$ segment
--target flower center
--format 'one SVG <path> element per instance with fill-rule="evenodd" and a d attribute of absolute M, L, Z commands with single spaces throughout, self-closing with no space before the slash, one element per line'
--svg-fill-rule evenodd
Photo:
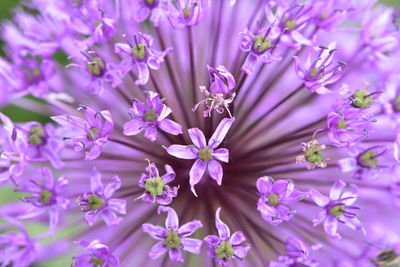
<path fill-rule="evenodd" d="M 347 127 L 345 119 L 342 117 L 341 117 L 337 125 L 336 126 L 337 129 L 346 129 Z"/>
<path fill-rule="evenodd" d="M 335 206 L 331 208 L 330 207 L 329 213 L 335 216 L 339 216 L 343 215 L 345 208 L 345 206 L 343 205 L 338 205 L 336 206 Z"/>
<path fill-rule="evenodd" d="M 95 211 L 104 205 L 105 203 L 104 199 L 97 195 L 98 194 L 93 194 L 89 197 L 88 201 L 90 204 L 89 206 L 91 210 Z"/>
<path fill-rule="evenodd" d="M 45 189 L 40 192 L 40 197 L 39 202 L 44 205 L 49 205 L 50 203 L 49 199 L 50 200 L 53 196 L 53 193 L 50 191 Z"/>
<path fill-rule="evenodd" d="M 234 254 L 234 250 L 231 243 L 227 241 L 224 241 L 220 243 L 219 248 L 218 246 L 215 250 L 215 252 L 218 258 L 222 259 L 226 259 L 232 257 Z"/>
<path fill-rule="evenodd" d="M 314 145 L 307 148 L 306 155 L 306 159 L 308 162 L 317 163 L 322 161 L 323 159 L 323 153 L 320 147 L 320 145 Z"/>
<path fill-rule="evenodd" d="M 104 73 L 105 67 L 104 61 L 99 57 L 94 57 L 91 62 L 90 62 L 86 64 L 87 68 L 88 71 L 92 74 L 96 76 L 100 76 Z"/>
<path fill-rule="evenodd" d="M 96 258 L 97 257 L 92 257 L 90 261 L 91 264 L 92 262 L 93 266 L 94 267 L 102 267 L 104 265 L 105 261 L 104 259 Z"/>
<path fill-rule="evenodd" d="M 328 14 L 326 13 L 321 13 L 320 17 L 319 18 L 321 21 L 326 19 L 328 16 Z"/>
<path fill-rule="evenodd" d="M 149 6 L 153 6 L 155 2 L 155 0 L 145 0 L 145 3 Z"/>
<path fill-rule="evenodd" d="M 150 178 L 146 180 L 145 185 L 145 190 L 147 190 L 151 195 L 155 197 L 160 196 L 163 194 L 164 184 L 165 186 L 165 181 L 160 177 L 153 177 L 155 178 Z"/>
<path fill-rule="evenodd" d="M 199 150 L 199 158 L 206 162 L 211 161 L 209 160 L 213 159 L 212 152 L 213 154 L 213 149 L 212 149 L 208 147 L 204 147 L 204 148 Z"/>
<path fill-rule="evenodd" d="M 395 260 L 398 256 L 396 252 L 391 249 L 387 249 L 382 251 L 376 257 L 379 262 L 391 262 Z"/>
<path fill-rule="evenodd" d="M 285 27 L 287 30 L 291 30 L 295 28 L 297 25 L 297 21 L 293 19 L 292 20 L 288 20 L 285 25 Z"/>
<path fill-rule="evenodd" d="M 271 44 L 270 39 L 261 34 L 254 37 L 254 41 L 253 50 L 255 50 L 257 52 L 262 53 L 271 47 Z"/>
<path fill-rule="evenodd" d="M 144 117 L 145 121 L 152 122 L 156 121 L 157 119 L 157 114 L 154 109 L 150 109 L 147 113 L 144 114 Z"/>
<path fill-rule="evenodd" d="M 314 78 L 320 70 L 319 68 L 314 68 L 310 71 L 309 76 L 312 78 Z M 320 74 L 317 78 L 317 80 L 320 80 L 323 76 L 323 75 L 321 72 Z"/>
<path fill-rule="evenodd" d="M 353 101 L 352 105 L 357 108 L 364 108 L 371 105 L 373 101 L 372 97 L 369 94 L 366 90 L 362 89 L 360 89 L 353 94 L 352 99 L 353 97 Z"/>
<path fill-rule="evenodd" d="M 88 139 L 92 140 L 92 141 L 96 140 L 96 134 L 97 136 L 100 132 L 100 130 L 94 127 L 90 128 L 90 129 L 87 135 Z"/>
<path fill-rule="evenodd" d="M 269 205 L 274 206 L 278 205 L 280 202 L 278 201 L 279 197 L 280 196 L 274 193 L 272 193 L 268 195 L 268 201 Z"/>
<path fill-rule="evenodd" d="M 165 244 L 167 248 L 171 249 L 175 248 L 179 248 L 182 242 L 178 235 L 175 231 L 169 231 L 167 235 L 165 241 L 164 239 L 164 244 Z"/>
<path fill-rule="evenodd" d="M 183 15 L 185 19 L 189 18 L 191 14 L 192 8 L 188 7 L 190 8 L 184 8 L 183 11 Z"/>
<path fill-rule="evenodd" d="M 30 129 L 28 137 L 30 145 L 31 144 L 36 145 L 40 145 L 44 143 L 45 139 L 45 132 L 43 128 L 39 126 L 35 126 Z"/>
<path fill-rule="evenodd" d="M 393 106 L 395 111 L 400 111 L 400 95 L 398 96 L 397 96 L 393 102 Z"/>
<path fill-rule="evenodd" d="M 370 150 L 367 150 L 359 156 L 359 161 L 358 159 L 359 165 L 361 165 L 362 167 L 371 168 L 376 168 L 377 164 L 378 164 L 378 160 L 374 151 Z"/>
<path fill-rule="evenodd" d="M 136 45 L 132 47 L 132 51 L 137 58 L 141 60 L 145 58 L 146 56 L 146 50 L 147 48 L 145 44 L 139 44 L 137 45 Z"/>

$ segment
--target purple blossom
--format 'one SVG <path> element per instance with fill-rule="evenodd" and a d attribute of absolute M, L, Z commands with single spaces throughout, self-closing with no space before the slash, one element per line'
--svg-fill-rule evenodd
<path fill-rule="evenodd" d="M 113 122 L 111 114 L 109 111 L 105 110 L 98 112 L 91 108 L 82 106 L 77 110 L 83 110 L 86 120 L 70 115 L 52 116 L 51 118 L 58 123 L 68 129 L 65 134 L 70 135 L 63 138 L 71 141 L 76 152 L 77 151 L 85 151 L 85 160 L 93 160 L 99 157 L 102 151 L 102 146 L 108 141 L 108 137 L 113 129 Z"/>
<path fill-rule="evenodd" d="M 318 249 L 318 246 L 312 246 L 311 248 L 301 240 L 293 236 L 287 239 L 285 246 L 286 254 L 285 256 L 279 256 L 279 262 L 270 262 L 269 267 L 294 267 L 298 266 L 311 267 L 319 266 L 318 261 L 310 258 L 310 249 Z"/>
<path fill-rule="evenodd" d="M 115 52 L 121 55 L 128 56 L 121 63 L 119 72 L 123 78 L 128 72 L 132 70 L 137 75 L 137 79 L 135 82 L 136 85 L 143 85 L 147 83 L 149 79 L 149 66 L 151 69 L 158 70 L 162 62 L 164 62 L 164 58 L 173 48 L 168 48 L 164 51 L 158 51 L 152 48 L 153 43 L 153 39 L 151 35 L 139 33 L 134 35 L 132 43 L 125 35 L 125 43 L 115 43 Z"/>
<path fill-rule="evenodd" d="M 332 62 L 334 54 L 336 50 L 335 48 L 336 44 L 332 43 L 327 47 L 319 47 L 320 50 L 314 59 L 310 54 L 304 62 L 297 56 L 294 57 L 295 61 L 296 75 L 304 82 L 304 86 L 312 92 L 316 92 L 319 94 L 325 94 L 332 93 L 332 91 L 326 87 L 326 86 L 335 82 L 340 78 L 339 72 L 341 72 L 343 67 L 346 64 L 339 62 L 336 65 Z"/>
<path fill-rule="evenodd" d="M 160 176 L 159 172 L 153 161 L 151 164 L 149 160 L 149 165 L 146 169 L 147 173 L 142 173 L 140 179 L 138 183 L 139 186 L 145 189 L 144 194 L 139 197 L 144 201 L 150 203 L 156 202 L 161 205 L 167 205 L 171 203 L 173 198 L 178 195 L 178 187 L 171 187 L 167 184 L 174 180 L 176 175 L 173 169 L 169 164 L 164 166 L 166 173 L 162 176 Z"/>
<path fill-rule="evenodd" d="M 145 130 L 144 136 L 148 139 L 153 142 L 157 139 L 157 129 L 158 128 L 165 132 L 173 135 L 177 135 L 182 134 L 182 127 L 177 123 L 171 120 L 166 118 L 172 112 L 170 108 L 164 104 L 157 93 L 150 91 L 148 91 L 147 101 L 146 105 L 143 103 L 138 101 L 134 101 L 131 109 L 130 110 L 131 120 L 123 125 L 123 134 L 129 136 L 136 135 Z"/>
<path fill-rule="evenodd" d="M 217 263 L 223 266 L 227 265 L 231 259 L 235 258 L 236 259 L 242 261 L 244 257 L 246 257 L 250 249 L 250 245 L 243 245 L 242 243 L 246 240 L 244 234 L 240 231 L 234 232 L 231 236 L 229 227 L 220 219 L 220 214 L 221 208 L 218 208 L 216 212 L 215 219 L 215 225 L 217 229 L 219 236 L 211 235 L 205 237 L 204 240 L 208 246 L 208 255 L 214 258 Z"/>
<path fill-rule="evenodd" d="M 191 189 L 194 195 L 197 196 L 194 186 L 199 183 L 207 168 L 212 179 L 216 181 L 218 185 L 222 185 L 223 170 L 218 160 L 225 162 L 229 162 L 229 151 L 225 148 L 216 149 L 222 142 L 230 128 L 235 120 L 235 118 L 225 118 L 220 123 L 207 144 L 203 132 L 197 128 L 192 128 L 188 130 L 190 138 L 194 145 L 187 146 L 179 145 L 172 145 L 167 148 L 166 149 L 169 154 L 178 158 L 187 159 L 196 159 L 190 171 L 190 183 Z"/>
<path fill-rule="evenodd" d="M 83 56 L 84 56 L 79 63 L 75 63 L 68 65 L 70 66 L 79 68 L 84 74 L 87 81 L 87 89 L 91 94 L 98 95 L 102 95 L 107 84 L 110 84 L 113 88 L 117 87 L 121 84 L 121 80 L 118 73 L 118 69 L 116 65 L 106 62 L 99 54 L 94 51 L 88 51 L 86 52 L 82 52 Z"/>
<path fill-rule="evenodd" d="M 2 216 L 2 219 L 4 219 L 16 226 L 19 231 L 17 232 L 5 232 L 0 235 L 0 252 L 1 266 L 11 266 L 26 267 L 31 266 L 38 257 L 38 245 L 35 240 L 31 239 L 28 233 L 22 224 L 18 221 L 12 218 L 6 216 Z"/>
<path fill-rule="evenodd" d="M 80 245 L 84 248 L 84 252 L 79 256 L 74 257 L 72 267 L 86 267 L 91 266 L 98 267 L 96 266 L 107 267 L 120 267 L 119 258 L 112 254 L 109 248 L 98 240 L 93 240 L 92 242 L 82 241 L 76 241 L 75 243 Z"/>
<path fill-rule="evenodd" d="M 146 20 L 146 19 L 150 17 L 150 20 L 156 28 L 157 27 L 161 24 L 160 23 L 164 21 L 168 14 L 168 1 L 166 0 L 136 0 L 135 6 L 135 14 L 134 19 L 138 22 L 142 22 Z"/>
<path fill-rule="evenodd" d="M 216 110 L 219 114 L 223 113 L 224 109 L 229 113 L 230 117 L 232 116 L 229 110 L 229 104 L 233 102 L 236 94 L 233 90 L 236 85 L 235 80 L 232 74 L 227 70 L 225 66 L 221 65 L 216 68 L 211 67 L 207 65 L 208 71 L 208 76 L 210 83 L 210 91 L 207 90 L 205 86 L 200 86 L 201 92 L 205 94 L 206 98 L 195 105 L 192 111 L 196 111 L 200 104 L 205 104 L 207 108 L 203 113 L 203 117 L 211 117 L 212 110 Z"/>
<path fill-rule="evenodd" d="M 325 231 L 328 235 L 334 238 L 340 239 L 342 237 L 338 232 L 338 222 L 339 222 L 354 230 L 361 230 L 365 235 L 365 230 L 354 212 L 360 208 L 352 205 L 357 199 L 358 195 L 356 186 L 352 185 L 349 191 L 342 192 L 346 184 L 342 181 L 338 179 L 332 187 L 329 194 L 329 198 L 323 195 L 313 188 L 309 192 L 312 199 L 318 206 L 324 209 L 319 213 L 317 218 L 313 220 L 313 226 L 316 226 L 323 222 Z"/>
<path fill-rule="evenodd" d="M 276 31 L 274 31 L 272 26 L 267 28 L 258 28 L 261 26 L 257 24 L 257 29 L 254 35 L 247 27 L 240 33 L 241 39 L 240 49 L 245 52 L 250 53 L 247 57 L 245 62 L 242 67 L 242 71 L 248 74 L 252 74 L 256 66 L 258 60 L 266 64 L 281 60 L 281 56 L 275 56 L 271 51 L 278 45 L 279 35 Z"/>
<path fill-rule="evenodd" d="M 19 219 L 27 219 L 35 217 L 42 214 L 44 212 L 48 212 L 49 216 L 49 231 L 52 235 L 59 221 L 60 211 L 68 208 L 70 201 L 65 195 L 65 190 L 69 182 L 65 177 L 61 176 L 55 182 L 52 172 L 47 168 L 45 167 L 41 169 L 42 183 L 31 179 L 29 183 L 20 185 L 18 191 L 31 194 L 31 196 L 23 197 L 22 200 L 32 205 L 31 208 L 24 214 L 19 216 Z"/>
<path fill-rule="evenodd" d="M 295 210 L 290 210 L 288 206 L 290 206 L 294 204 L 302 198 L 304 194 L 294 188 L 293 182 L 284 180 L 279 180 L 275 182 L 272 177 L 267 176 L 257 179 L 257 189 L 260 195 L 257 205 L 257 209 L 265 221 L 273 225 L 278 225 L 284 221 L 289 221 L 293 217 L 296 212 Z"/>
<path fill-rule="evenodd" d="M 114 226 L 118 224 L 122 221 L 121 217 L 117 216 L 117 213 L 124 215 L 126 214 L 126 201 L 119 198 L 111 198 L 115 191 L 117 191 L 121 186 L 121 182 L 119 176 L 114 176 L 112 182 L 103 186 L 101 175 L 95 167 L 92 172 L 91 180 L 90 192 L 86 192 L 77 199 L 77 204 L 85 214 L 84 215 L 84 219 L 89 226 L 92 226 L 100 216 L 108 226 Z"/>
<path fill-rule="evenodd" d="M 310 12 L 312 17 L 313 22 L 321 28 L 325 29 L 329 31 L 333 29 L 336 25 L 344 20 L 354 6 L 353 1 L 343 0 L 313 0 L 312 10 Z"/>
<path fill-rule="evenodd" d="M 159 213 L 164 212 L 168 213 L 165 224 L 165 228 L 146 223 L 142 225 L 142 231 L 149 234 L 153 239 L 159 240 L 151 249 L 149 253 L 149 258 L 156 259 L 158 258 L 168 251 L 170 260 L 174 262 L 184 262 L 182 255 L 182 249 L 191 253 L 199 254 L 202 246 L 202 241 L 194 238 L 188 238 L 197 230 L 203 226 L 200 220 L 194 220 L 179 227 L 179 221 L 175 210 L 169 207 L 159 206 L 157 212 Z"/>
<path fill-rule="evenodd" d="M 179 29 L 183 28 L 187 26 L 193 26 L 199 24 L 204 18 L 206 14 L 209 4 L 209 0 L 179 0 L 173 5 L 172 1 L 168 1 L 168 18 L 170 22 L 173 27 Z"/>

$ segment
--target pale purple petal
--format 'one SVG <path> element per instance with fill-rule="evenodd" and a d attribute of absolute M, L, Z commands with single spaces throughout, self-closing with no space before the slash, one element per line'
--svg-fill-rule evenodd
<path fill-rule="evenodd" d="M 238 245 L 246 240 L 244 234 L 240 231 L 236 231 L 238 232 L 233 233 L 230 239 L 231 244 L 234 245 Z"/>
<path fill-rule="evenodd" d="M 218 233 L 221 239 L 224 240 L 224 241 L 229 239 L 230 235 L 230 230 L 226 224 L 220 219 L 220 214 L 221 208 L 218 208 L 216 212 L 216 216 L 215 221 L 216 227 L 218 231 Z"/>
<path fill-rule="evenodd" d="M 166 183 L 168 183 L 175 179 L 176 175 L 175 172 L 171 166 L 167 164 L 163 167 L 165 168 L 166 172 L 162 177 Z"/>
<path fill-rule="evenodd" d="M 357 163 L 355 158 L 345 158 L 338 161 L 337 162 L 338 167 L 339 167 L 342 172 L 348 172 L 353 170 L 357 167 Z"/>
<path fill-rule="evenodd" d="M 208 170 L 211 177 L 213 179 L 217 182 L 218 185 L 221 185 L 222 183 L 223 172 L 222 167 L 216 160 L 210 160 L 207 165 L 208 166 Z"/>
<path fill-rule="evenodd" d="M 270 193 L 272 189 L 273 185 L 273 181 L 271 177 L 270 176 L 266 176 L 258 179 L 256 184 L 257 188 L 257 190 L 261 193 L 266 195 Z"/>
<path fill-rule="evenodd" d="M 113 212 L 108 209 L 106 209 L 101 212 L 101 216 L 105 223 L 109 226 L 114 226 L 119 224 L 122 220 L 123 219 L 119 217 Z"/>
<path fill-rule="evenodd" d="M 341 195 L 342 191 L 346 184 L 343 181 L 339 180 L 335 182 L 330 191 L 330 192 L 329 196 L 331 200 L 335 200 L 339 199 L 340 195 Z"/>
<path fill-rule="evenodd" d="M 317 217 L 317 218 L 312 220 L 313 224 L 314 227 L 318 225 L 324 221 L 327 216 L 327 212 L 324 208 L 324 210 L 320 211 Z"/>
<path fill-rule="evenodd" d="M 172 145 L 167 148 L 166 149 L 169 154 L 178 158 L 187 159 L 196 159 L 198 156 L 198 149 L 193 146 L 173 145 Z"/>
<path fill-rule="evenodd" d="M 156 140 L 157 136 L 157 129 L 155 125 L 154 126 L 150 126 L 146 128 L 144 136 L 152 142 L 154 142 Z"/>
<path fill-rule="evenodd" d="M 144 63 L 139 63 L 135 65 L 136 67 L 137 74 L 138 76 L 138 80 L 135 81 L 135 84 L 138 85 L 144 85 L 148 82 L 149 78 L 149 71 L 148 66 Z"/>
<path fill-rule="evenodd" d="M 170 208 L 171 207 L 159 206 L 157 211 L 159 215 L 162 212 L 166 212 L 168 213 L 165 225 L 166 225 L 166 229 L 171 229 L 178 230 L 179 224 L 179 223 L 178 217 L 174 209 Z"/>
<path fill-rule="evenodd" d="M 356 185 L 350 185 L 350 189 L 342 194 L 340 198 L 344 200 L 339 200 L 347 206 L 349 206 L 353 204 L 357 199 L 358 195 L 358 189 Z"/>
<path fill-rule="evenodd" d="M 236 246 L 238 247 L 234 247 L 234 255 L 240 258 L 242 258 L 246 257 L 250 249 L 250 246 Z"/>
<path fill-rule="evenodd" d="M 164 240 L 167 234 L 167 230 L 162 227 L 158 226 L 153 226 L 155 225 L 145 223 L 145 224 L 142 225 L 142 231 L 149 234 L 152 238 L 159 240 Z"/>
<path fill-rule="evenodd" d="M 190 179 L 189 183 L 190 182 L 191 189 L 195 196 L 197 196 L 197 194 L 195 191 L 194 186 L 199 183 L 204 174 L 205 171 L 207 166 L 207 163 L 200 159 L 197 159 L 191 168 L 190 172 L 189 173 Z"/>
<path fill-rule="evenodd" d="M 117 175 L 113 177 L 113 182 L 106 185 L 104 189 L 104 194 L 106 198 L 110 198 L 114 192 L 120 188 L 121 187 L 121 183 L 120 179 L 118 175 Z"/>
<path fill-rule="evenodd" d="M 324 225 L 325 232 L 332 237 L 339 238 L 340 238 L 340 236 L 337 232 L 338 221 L 337 221 L 336 217 L 332 216 L 327 216 L 329 217 L 325 220 Z"/>
<path fill-rule="evenodd" d="M 189 136 L 191 140 L 196 147 L 200 149 L 205 147 L 206 146 L 206 142 L 205 137 L 202 131 L 197 128 L 192 128 L 188 130 Z"/>
<path fill-rule="evenodd" d="M 169 133 L 173 135 L 177 135 L 182 134 L 182 126 L 177 123 L 169 119 L 164 119 L 158 123 L 159 128 L 163 130 L 165 132 Z"/>
<path fill-rule="evenodd" d="M 330 201 L 328 197 L 324 196 L 316 190 L 314 189 L 310 189 L 309 193 L 311 198 L 317 205 L 321 207 L 325 207 L 329 202 Z"/>
<path fill-rule="evenodd" d="M 183 260 L 181 249 L 169 249 L 169 255 L 170 259 L 174 262 L 184 262 L 184 258 Z"/>
<path fill-rule="evenodd" d="M 192 235 L 195 231 L 203 226 L 200 220 L 194 220 L 192 221 L 187 223 L 183 225 L 179 228 L 178 233 L 183 236 L 188 236 Z"/>
<path fill-rule="evenodd" d="M 210 139 L 208 145 L 208 146 L 213 149 L 217 148 L 221 143 L 225 137 L 230 128 L 235 120 L 235 118 L 224 118 L 217 127 L 214 133 Z"/>
<path fill-rule="evenodd" d="M 103 192 L 103 184 L 101 180 L 101 175 L 97 170 L 96 168 L 93 168 L 92 172 L 91 181 L 91 191 L 94 192 Z"/>
<path fill-rule="evenodd" d="M 204 238 L 204 240 L 208 245 L 213 246 L 217 246 L 221 240 L 220 239 L 220 238 L 214 235 L 209 235 Z"/>
<path fill-rule="evenodd" d="M 126 200 L 113 198 L 108 201 L 108 207 L 114 211 L 116 211 L 121 214 L 126 214 Z"/>
<path fill-rule="evenodd" d="M 154 245 L 153 246 L 149 252 L 149 257 L 152 259 L 156 259 L 163 255 L 163 254 L 167 252 L 168 249 L 164 246 L 164 242 L 162 240 Z"/>
<path fill-rule="evenodd" d="M 221 148 L 214 151 L 213 150 L 212 156 L 217 159 L 224 162 L 229 162 L 229 150 L 225 148 Z"/>
<path fill-rule="evenodd" d="M 143 130 L 145 126 L 143 120 L 142 120 L 138 118 L 133 118 L 132 120 L 128 122 L 123 125 L 123 134 L 127 136 L 137 135 L 139 133 Z"/>

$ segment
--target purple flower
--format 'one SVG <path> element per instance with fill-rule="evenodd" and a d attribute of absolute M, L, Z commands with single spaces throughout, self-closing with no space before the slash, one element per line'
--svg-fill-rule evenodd
<path fill-rule="evenodd" d="M 162 176 L 160 176 L 159 172 L 154 162 L 151 164 L 149 160 L 149 166 L 145 168 L 148 173 L 142 173 L 140 179 L 138 183 L 139 186 L 145 189 L 145 191 L 143 195 L 139 197 L 144 201 L 151 203 L 156 202 L 161 205 L 167 205 L 171 203 L 173 198 L 177 196 L 179 187 L 171 187 L 167 184 L 174 180 L 176 175 L 173 169 L 170 165 L 165 165 L 165 169 L 166 173 Z"/>
<path fill-rule="evenodd" d="M 70 115 L 52 116 L 52 119 L 67 129 L 65 133 L 66 135 L 70 134 L 71 135 L 63 138 L 71 141 L 76 152 L 77 151 L 85 151 L 85 160 L 93 160 L 99 157 L 102 151 L 102 146 L 108 141 L 108 137 L 113 129 L 113 122 L 112 117 L 109 111 L 105 110 L 98 112 L 89 107 L 85 107 L 81 106 L 78 110 L 83 110 L 85 115 L 86 121 L 78 117 Z"/>
<path fill-rule="evenodd" d="M 258 28 L 261 26 L 257 23 L 257 29 L 254 35 L 247 27 L 242 32 L 238 33 L 241 35 L 241 40 L 240 49 L 245 52 L 249 52 L 245 62 L 242 67 L 242 71 L 248 74 L 252 74 L 256 66 L 257 61 L 260 60 L 266 64 L 281 60 L 281 57 L 273 55 L 271 51 L 278 45 L 279 35 L 276 31 L 273 31 L 273 27 L 263 28 Z"/>
<path fill-rule="evenodd" d="M 354 230 L 361 230 L 365 235 L 365 230 L 356 216 L 353 210 L 357 210 L 360 208 L 352 205 L 357 199 L 358 195 L 356 185 L 351 185 L 350 191 L 342 192 L 346 184 L 342 180 L 337 180 L 330 190 L 329 198 L 323 195 L 314 189 L 310 189 L 309 193 L 313 201 L 324 210 L 319 213 L 317 218 L 313 220 L 313 226 L 316 226 L 324 221 L 324 228 L 326 233 L 330 236 L 339 239 L 342 237 L 338 232 L 338 222 L 344 224 Z"/>
<path fill-rule="evenodd" d="M 40 183 L 34 180 L 30 180 L 30 183 L 23 184 L 19 186 L 19 191 L 26 193 L 32 194 L 32 196 L 23 197 L 22 200 L 30 204 L 31 204 L 31 209 L 24 214 L 19 216 L 19 219 L 27 219 L 35 217 L 46 211 L 49 213 L 49 231 L 52 235 L 59 221 L 60 210 L 64 210 L 68 208 L 70 201 L 65 195 L 65 189 L 69 182 L 64 176 L 59 177 L 57 181 L 55 181 L 52 173 L 48 168 L 45 167 L 41 169 L 42 181 Z"/>
<path fill-rule="evenodd" d="M 147 102 L 147 106 L 143 103 L 138 101 L 134 101 L 131 109 L 130 107 L 130 113 L 132 120 L 128 122 L 123 125 L 123 134 L 129 136 L 136 135 L 145 130 L 144 136 L 148 139 L 153 142 L 157 139 L 157 128 L 159 128 L 163 131 L 169 133 L 173 135 L 177 135 L 182 134 L 182 127 L 177 123 L 171 120 L 166 118 L 172 111 L 169 107 L 162 103 L 162 101 L 157 93 L 148 90 Z"/>
<path fill-rule="evenodd" d="M 196 159 L 190 171 L 190 183 L 191 189 L 194 195 L 197 196 L 194 186 L 199 183 L 207 168 L 212 179 L 216 181 L 219 186 L 222 182 L 223 172 L 222 167 L 218 161 L 229 162 L 229 151 L 225 148 L 216 149 L 221 143 L 235 120 L 234 118 L 224 118 L 218 126 L 207 144 L 203 132 L 197 128 L 192 128 L 188 130 L 190 138 L 194 145 L 187 146 L 179 145 L 172 145 L 167 148 L 166 149 L 169 154 L 181 159 Z"/>
<path fill-rule="evenodd" d="M 22 224 L 18 221 L 12 218 L 6 216 L 2 216 L 2 218 L 11 223 L 18 228 L 19 232 L 5 232 L 0 235 L 0 252 L 1 266 L 11 266 L 26 267 L 31 266 L 38 257 L 38 245 L 34 240 L 30 238 L 28 233 Z"/>
<path fill-rule="evenodd" d="M 114 88 L 121 84 L 121 80 L 118 74 L 118 68 L 114 64 L 108 63 L 97 53 L 93 51 L 82 52 L 84 57 L 78 65 L 74 63 L 67 66 L 78 67 L 88 81 L 87 84 L 87 89 L 91 94 L 98 95 L 102 95 L 106 84 L 110 84 Z"/>
<path fill-rule="evenodd" d="M 318 261 L 311 259 L 310 256 L 310 247 L 301 240 L 293 236 L 288 238 L 285 245 L 286 255 L 284 256 L 279 256 L 279 262 L 270 262 L 269 267 L 297 267 L 295 266 L 313 267 L 318 266 Z M 319 246 L 313 245 L 311 249 L 318 249 Z"/>
<path fill-rule="evenodd" d="M 241 261 L 246 257 L 250 249 L 250 245 L 243 245 L 242 243 L 246 240 L 244 234 L 240 231 L 234 232 L 231 236 L 229 227 L 220 219 L 220 214 L 221 208 L 218 208 L 216 212 L 215 219 L 215 225 L 217 229 L 219 236 L 211 235 L 205 237 L 204 240 L 208 246 L 208 254 L 215 259 L 218 264 L 225 266 L 233 258 L 237 259 Z"/>
<path fill-rule="evenodd" d="M 308 168 L 306 169 L 311 170 L 317 167 L 322 168 L 326 168 L 327 164 L 324 158 L 324 152 L 322 152 L 326 149 L 326 145 L 323 144 L 321 145 L 318 140 L 315 139 L 315 136 L 318 131 L 316 131 L 313 136 L 313 138 L 311 141 L 302 143 L 302 147 L 303 154 L 296 157 L 296 164 L 306 163 Z"/>
<path fill-rule="evenodd" d="M 341 171 L 345 173 L 348 172 L 353 172 L 353 177 L 359 179 L 371 180 L 379 177 L 386 168 L 390 167 L 395 164 L 392 153 L 388 153 L 388 146 L 381 145 L 379 146 L 368 146 L 370 147 L 362 146 L 355 146 L 348 149 L 349 153 L 349 157 L 344 158 L 337 161 L 337 164 Z"/>
<path fill-rule="evenodd" d="M 168 251 L 170 259 L 174 262 L 184 262 L 182 255 L 182 249 L 191 253 L 199 254 L 201 249 L 202 241 L 197 239 L 189 238 L 196 230 L 203 227 L 202 223 L 198 220 L 194 220 L 179 227 L 179 221 L 175 210 L 169 207 L 159 206 L 157 211 L 159 215 L 162 211 L 168 213 L 165 224 L 165 228 L 146 223 L 142 225 L 142 231 L 149 234 L 150 236 L 159 241 L 150 249 L 149 258 L 156 259 L 158 258 Z"/>
<path fill-rule="evenodd" d="M 92 242 L 82 241 L 76 241 L 75 243 L 80 245 L 84 248 L 84 252 L 79 256 L 74 257 L 73 260 L 72 267 L 86 267 L 90 266 L 97 267 L 119 267 L 120 265 L 119 260 L 116 256 L 112 254 L 109 248 L 98 240 L 93 240 Z"/>
<path fill-rule="evenodd" d="M 153 45 L 153 39 L 150 35 L 146 34 L 139 33 L 134 35 L 133 42 L 131 41 L 124 35 L 125 43 L 115 43 L 115 52 L 128 57 L 121 62 L 120 67 L 120 73 L 123 78 L 127 73 L 133 69 L 133 72 L 137 75 L 137 79 L 135 82 L 136 85 L 143 85 L 147 83 L 149 79 L 149 66 L 151 69 L 158 70 L 162 62 L 164 62 L 164 58 L 173 48 L 169 48 L 164 51 L 158 51 L 150 47 Z"/>
<path fill-rule="evenodd" d="M 336 65 L 332 62 L 334 54 L 336 50 L 335 48 L 336 44 L 332 43 L 327 47 L 319 47 L 320 51 L 316 56 L 316 58 L 310 55 L 307 58 L 304 63 L 300 58 L 296 56 L 294 57 L 295 61 L 296 73 L 299 78 L 304 81 L 304 86 L 312 92 L 316 92 L 319 94 L 325 94 L 332 93 L 332 91 L 326 87 L 326 86 L 335 82 L 341 77 L 337 74 L 343 69 L 344 63 L 338 62 Z"/>
<path fill-rule="evenodd" d="M 179 0 L 173 5 L 172 1 L 168 1 L 169 6 L 168 7 L 168 18 L 170 22 L 173 27 L 179 29 L 183 28 L 187 26 L 193 26 L 199 24 L 204 18 L 206 14 L 208 8 L 209 2 L 208 0 Z"/>
<path fill-rule="evenodd" d="M 122 218 L 117 216 L 116 212 L 117 213 L 125 215 L 126 213 L 126 201 L 122 199 L 118 198 L 111 198 L 115 191 L 117 191 L 121 186 L 121 182 L 119 176 L 114 176 L 112 182 L 104 186 L 102 182 L 101 174 L 100 174 L 95 167 L 92 172 L 91 180 L 91 188 L 90 192 L 86 192 L 82 195 L 78 197 L 77 202 L 78 205 L 85 214 L 84 219 L 89 226 L 93 226 L 100 214 L 101 217 L 108 226 L 114 226 L 118 224 L 122 221 Z"/>
<path fill-rule="evenodd" d="M 135 14 L 134 18 L 137 22 L 141 22 L 145 21 L 149 16 L 151 21 L 155 27 L 158 27 L 160 24 L 166 17 L 168 13 L 168 0 L 136 0 L 135 7 Z"/>
<path fill-rule="evenodd" d="M 359 142 L 366 137 L 368 133 L 368 129 L 371 121 L 371 115 L 362 109 L 358 109 L 348 106 L 337 106 L 335 105 L 333 110 L 328 114 L 327 119 L 327 123 L 328 135 L 331 145 L 338 147 L 347 146 L 353 145 Z"/>
<path fill-rule="evenodd" d="M 298 201 L 305 195 L 294 188 L 293 182 L 284 180 L 279 180 L 275 182 L 272 177 L 266 176 L 258 179 L 257 182 L 257 189 L 260 194 L 260 197 L 257 204 L 257 209 L 265 221 L 273 225 L 277 225 L 285 221 L 289 221 L 293 217 L 296 212 L 295 210 L 290 210 L 288 206 L 295 204 Z"/>
<path fill-rule="evenodd" d="M 312 9 L 310 12 L 313 18 L 313 22 L 319 27 L 329 31 L 333 29 L 336 25 L 344 20 L 353 7 L 352 1 L 344 0 L 314 0 L 312 5 Z"/>
<path fill-rule="evenodd" d="M 197 104 L 196 103 L 195 107 L 191 110 L 195 112 L 200 104 L 205 104 L 207 108 L 203 113 L 203 117 L 211 117 L 212 110 L 216 110 L 219 114 L 223 113 L 224 109 L 229 113 L 230 117 L 232 116 L 229 110 L 229 104 L 232 103 L 235 97 L 236 93 L 232 92 L 236 85 L 235 80 L 232 74 L 227 70 L 225 66 L 221 65 L 216 68 L 211 67 L 207 65 L 208 71 L 208 75 L 210 83 L 210 91 L 207 90 L 205 86 L 200 86 L 201 92 L 205 94 L 206 98 Z"/>

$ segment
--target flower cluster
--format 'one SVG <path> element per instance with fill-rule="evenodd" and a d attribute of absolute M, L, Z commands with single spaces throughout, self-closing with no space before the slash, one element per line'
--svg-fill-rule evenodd
<path fill-rule="evenodd" d="M 400 261 L 400 231 L 398 226 L 400 202 L 400 57 L 399 9 L 376 0 L 251 0 L 26 0 L 13 10 L 11 19 L 2 22 L 0 34 L 0 196 L 0 266 L 26 267 L 63 261 L 75 267 L 173 266 L 180 264 L 195 266 L 268 266 L 272 267 L 315 266 L 398 266 Z"/>

